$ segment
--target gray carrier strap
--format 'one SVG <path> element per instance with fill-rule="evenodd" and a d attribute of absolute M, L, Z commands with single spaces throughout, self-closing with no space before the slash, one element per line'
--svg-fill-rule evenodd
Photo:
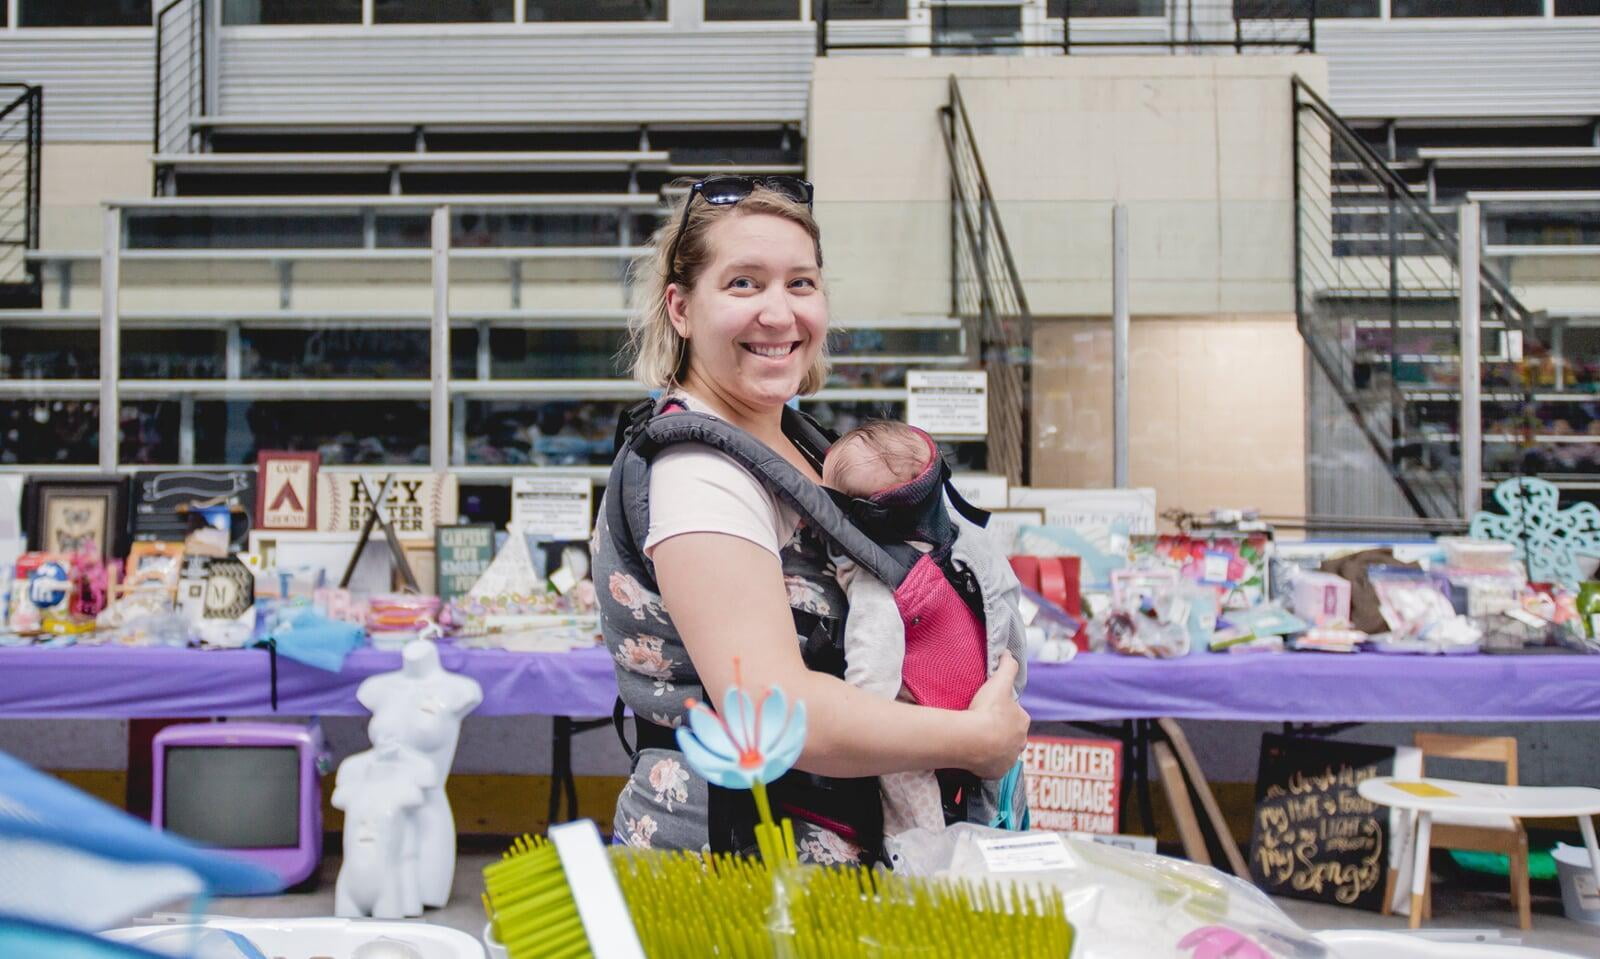
<path fill-rule="evenodd" d="M 869 573 L 893 589 L 899 587 L 911 570 L 859 530 L 826 492 L 777 453 L 742 430 L 710 415 L 687 411 L 675 411 L 656 414 L 633 431 L 626 448 L 614 463 L 607 491 L 613 529 L 628 530 L 628 538 L 636 545 L 642 542 L 643 531 L 634 531 L 627 517 L 647 515 L 639 498 L 647 498 L 648 463 L 663 449 L 684 442 L 702 443 L 728 455 Z M 803 438 L 819 449 L 826 445 L 821 433 L 801 415 L 785 409 L 787 433 L 798 428 Z"/>

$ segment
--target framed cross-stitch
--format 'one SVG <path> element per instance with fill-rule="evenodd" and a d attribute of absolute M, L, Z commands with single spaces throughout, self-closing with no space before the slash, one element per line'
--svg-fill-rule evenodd
<path fill-rule="evenodd" d="M 126 501 L 126 483 L 121 477 L 34 477 L 29 479 L 24 496 L 24 518 L 30 550 L 72 554 L 93 543 L 104 560 L 122 555 L 127 546 Z"/>

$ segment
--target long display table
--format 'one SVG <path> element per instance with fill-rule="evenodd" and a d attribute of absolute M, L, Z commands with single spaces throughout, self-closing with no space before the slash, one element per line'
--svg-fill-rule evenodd
<path fill-rule="evenodd" d="M 1066 664 L 1031 663 L 1024 705 L 1035 720 L 1070 721 L 1158 718 L 1304 722 L 1547 721 L 1600 719 L 1600 656 L 1508 656 L 1410 657 L 1295 653 L 1195 656 L 1166 662 L 1091 653 Z M 269 655 L 263 650 L 208 651 L 164 648 L 70 647 L 0 649 L 0 718 L 150 718 L 174 716 L 260 716 L 272 713 Z M 461 649 L 445 643 L 440 650 L 444 668 L 476 678 L 486 694 L 478 715 L 609 716 L 616 695 L 612 663 L 603 648 L 555 654 Z M 399 653 L 363 648 L 352 654 L 337 675 L 278 657 L 278 713 L 286 715 L 361 715 L 354 692 L 363 678 L 399 668 Z"/>

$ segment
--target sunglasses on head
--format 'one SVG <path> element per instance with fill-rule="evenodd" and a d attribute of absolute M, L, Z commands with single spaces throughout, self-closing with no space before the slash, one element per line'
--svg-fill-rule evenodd
<path fill-rule="evenodd" d="M 798 177 L 783 175 L 764 176 L 722 175 L 705 178 L 692 184 L 685 204 L 683 217 L 667 257 L 668 273 L 675 275 L 674 265 L 681 239 L 688 226 L 690 211 L 696 196 L 702 197 L 707 203 L 718 206 L 731 206 L 746 198 L 758 187 L 763 187 L 797 202 L 804 203 L 810 210 L 815 190 L 810 182 Z"/>

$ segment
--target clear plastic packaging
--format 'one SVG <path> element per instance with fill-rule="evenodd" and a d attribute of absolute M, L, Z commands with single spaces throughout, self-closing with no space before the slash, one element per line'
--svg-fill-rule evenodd
<path fill-rule="evenodd" d="M 1045 884 L 1060 891 L 1067 917 L 1075 928 L 1073 959 L 1146 959 L 1151 956 L 1188 956 L 1199 942 L 1232 942 L 1230 955 L 1312 959 L 1329 955 L 1325 947 L 1293 922 L 1257 887 L 1212 868 L 1045 832 L 1014 833 L 961 823 L 941 831 L 913 830 L 886 840 L 887 853 L 898 874 L 976 880 L 1024 887 Z"/>

